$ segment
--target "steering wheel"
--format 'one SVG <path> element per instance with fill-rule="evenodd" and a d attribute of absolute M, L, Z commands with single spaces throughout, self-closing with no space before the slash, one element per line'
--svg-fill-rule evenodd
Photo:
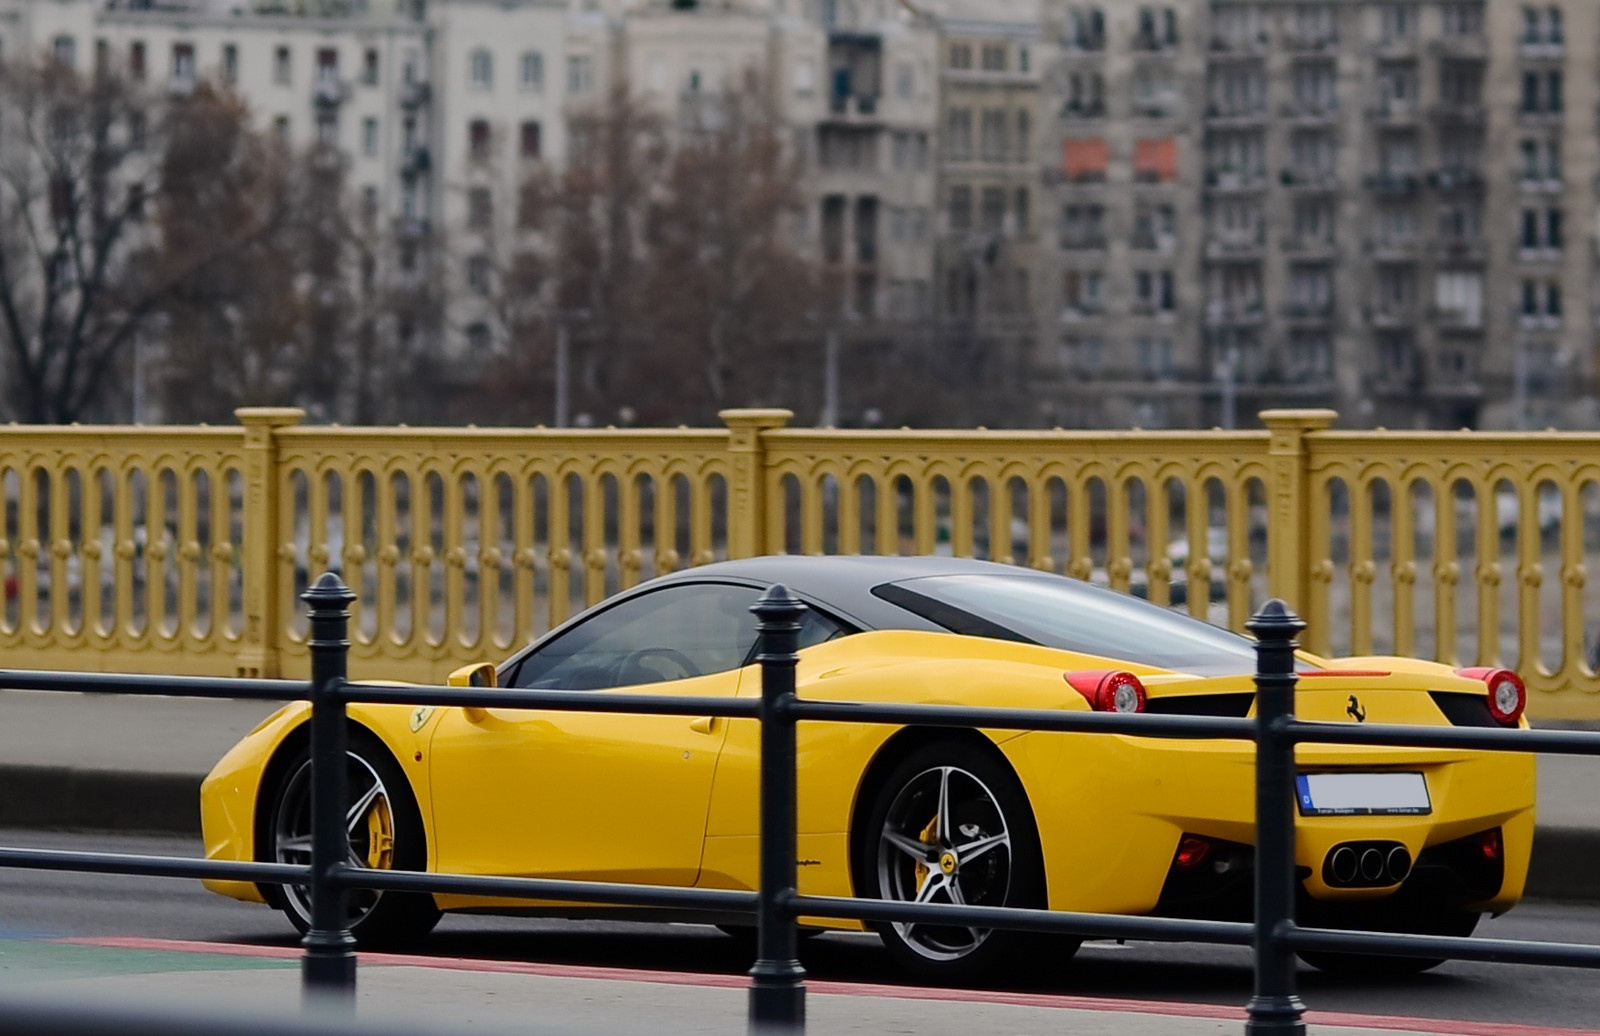
<path fill-rule="evenodd" d="M 679 650 L 668 647 L 648 647 L 633 651 L 624 657 L 618 667 L 618 678 L 623 685 L 657 682 L 699 676 L 701 672 L 691 659 Z M 681 670 L 681 675 L 675 676 L 664 674 L 644 663 L 651 658 L 661 658 Z"/>

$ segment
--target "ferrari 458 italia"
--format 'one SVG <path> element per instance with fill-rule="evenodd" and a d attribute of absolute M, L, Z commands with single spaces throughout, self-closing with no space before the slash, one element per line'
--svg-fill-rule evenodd
<path fill-rule="evenodd" d="M 731 698 L 759 695 L 754 602 L 780 581 L 805 603 L 796 685 L 801 698 L 1247 717 L 1254 707 L 1255 648 L 1249 639 L 1131 597 L 1057 575 L 957 558 L 781 556 L 717 563 L 652 580 L 589 609 L 499 665 L 466 666 L 451 682 Z M 804 722 L 798 729 L 800 891 L 811 894 L 1183 917 L 1249 919 L 1252 881 L 1254 743 L 1237 741 Z M 756 721 L 516 710 L 351 705 L 348 826 L 352 859 L 366 867 L 741 889 L 757 885 L 759 732 Z M 1302 921 L 1376 930 L 1469 935 L 1482 914 L 1507 911 L 1523 893 L 1534 823 L 1533 757 L 1489 752 L 1305 745 L 1298 750 L 1296 844 Z M 1516 674 L 1396 658 L 1324 659 L 1301 653 L 1296 714 L 1315 721 L 1511 727 L 1523 725 L 1524 689 Z M 296 702 L 268 718 L 220 760 L 201 790 L 208 857 L 302 863 L 310 858 L 308 706 Z M 896 959 L 926 979 L 960 980 L 1015 959 L 1024 936 L 958 925 L 896 924 L 873 926 Z M 449 909 L 593 917 L 605 907 L 386 892 L 350 895 L 352 930 L 367 945 L 419 938 Z M 305 889 L 215 881 L 213 891 L 272 904 L 304 930 L 310 909 Z M 1305 954 L 1322 968 L 1421 968 L 1437 961 Z M 807 919 L 818 928 L 863 929 L 862 924 Z M 662 919 L 739 923 L 742 919 L 661 915 Z M 1063 958 L 1076 944 L 1053 943 Z"/>

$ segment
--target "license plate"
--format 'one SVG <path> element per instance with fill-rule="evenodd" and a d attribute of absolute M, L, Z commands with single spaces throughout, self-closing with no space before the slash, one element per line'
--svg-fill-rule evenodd
<path fill-rule="evenodd" d="M 1299 809 L 1302 816 L 1337 815 L 1425 815 L 1431 813 L 1431 804 L 1425 779 L 1421 773 L 1340 773 L 1299 774 L 1297 778 Z"/>

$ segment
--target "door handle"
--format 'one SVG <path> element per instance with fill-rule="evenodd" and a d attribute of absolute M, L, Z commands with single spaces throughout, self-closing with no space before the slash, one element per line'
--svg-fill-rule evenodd
<path fill-rule="evenodd" d="M 692 720 L 689 725 L 691 730 L 695 732 L 709 735 L 714 732 L 718 717 L 698 717 Z"/>

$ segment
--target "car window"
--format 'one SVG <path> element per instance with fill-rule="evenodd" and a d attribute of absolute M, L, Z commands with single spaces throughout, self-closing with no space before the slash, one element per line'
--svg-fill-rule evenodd
<path fill-rule="evenodd" d="M 759 597 L 757 588 L 724 584 L 691 584 L 668 587 L 625 600 L 592 616 L 527 655 L 511 682 L 516 687 L 585 690 L 638 685 L 699 676 L 738 668 L 750 654 L 756 639 L 756 618 L 749 610 Z"/>
<path fill-rule="evenodd" d="M 1255 671 L 1254 643 L 1234 633 L 1136 598 L 1067 578 L 983 574 L 915 578 L 875 587 L 871 593 L 955 632 L 1027 642 L 1163 668 L 1206 674 Z"/>

